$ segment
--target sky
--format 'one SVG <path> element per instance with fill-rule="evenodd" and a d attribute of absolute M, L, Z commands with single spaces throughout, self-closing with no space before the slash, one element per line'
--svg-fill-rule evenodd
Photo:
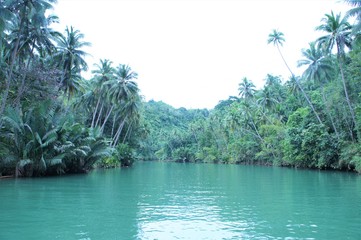
<path fill-rule="evenodd" d="M 115 67 L 119 64 L 127 64 L 139 75 L 137 81 L 141 94 L 145 100 L 162 101 L 176 108 L 183 107 L 190 109 L 201 108 L 212 109 L 219 101 L 238 94 L 238 85 L 245 76 L 254 83 L 257 89 L 262 88 L 266 74 L 280 76 L 286 81 L 290 75 L 275 46 L 267 43 L 268 36 L 274 28 L 284 33 L 285 42 L 281 50 L 287 62 L 296 74 L 302 74 L 302 69 L 297 68 L 297 61 L 302 59 L 301 50 L 308 47 L 308 43 L 317 39 L 323 34 L 314 30 L 326 13 L 334 12 L 343 14 L 351 7 L 338 0 L 58 0 L 53 12 L 59 17 L 60 23 L 55 27 L 63 33 L 66 26 L 72 26 L 85 35 L 84 39 L 93 45 L 85 49 L 90 55 L 86 59 L 90 69 L 94 69 L 94 63 L 99 63 L 100 59 L 110 59 Z M 90 77 L 89 73 L 84 75 L 86 79 Z"/>

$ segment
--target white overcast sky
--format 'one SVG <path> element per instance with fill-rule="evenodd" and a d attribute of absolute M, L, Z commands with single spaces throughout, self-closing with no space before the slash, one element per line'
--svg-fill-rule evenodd
<path fill-rule="evenodd" d="M 114 66 L 120 64 L 128 64 L 139 74 L 138 83 L 142 94 L 146 100 L 160 100 L 175 107 L 198 108 L 213 108 L 219 101 L 238 94 L 238 84 L 244 76 L 253 81 L 258 88 L 262 88 L 266 74 L 281 75 L 285 80 L 290 76 L 275 47 L 267 44 L 268 35 L 274 28 L 284 33 L 286 41 L 282 49 L 284 56 L 294 71 L 300 73 L 300 69 L 296 69 L 297 60 L 301 59 L 301 48 L 308 48 L 308 43 L 322 35 L 314 31 L 315 27 L 321 24 L 321 18 L 332 10 L 337 13 L 351 9 L 348 5 L 337 0 L 144 0 L 59 0 L 55 7 L 55 14 L 59 16 L 61 32 L 68 26 L 73 26 L 85 35 L 85 40 L 92 43 L 92 47 L 85 50 L 92 55 L 86 59 L 91 69 L 101 59 L 108 59 L 114 62 Z"/>

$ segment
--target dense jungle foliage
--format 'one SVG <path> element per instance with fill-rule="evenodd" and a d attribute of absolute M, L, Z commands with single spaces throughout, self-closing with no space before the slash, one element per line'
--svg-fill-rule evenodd
<path fill-rule="evenodd" d="M 282 55 L 282 46 L 285 41 L 283 33 L 275 30 L 268 37 L 268 42 L 280 55 L 280 63 L 290 70 L 290 78 L 286 80 L 278 76 L 266 75 L 263 89 L 256 89 L 251 80 L 244 76 L 239 85 L 239 95 L 222 101 L 213 109 L 176 109 L 162 102 L 143 102 L 136 80 L 139 75 L 127 65 L 119 64 L 115 66 L 111 60 L 101 59 L 89 79 L 84 79 L 80 73 L 88 70 L 84 48 L 91 45 L 80 31 L 70 26 L 62 33 L 53 30 L 51 25 L 59 20 L 56 16 L 47 14 L 56 1 L 52 0 L 0 0 L 0 176 L 39 176 L 86 172 L 96 166 L 102 167 L 131 166 L 134 160 L 172 160 L 186 162 L 200 162 L 258 164 L 327 169 L 351 170 L 361 172 L 361 148 L 359 142 L 361 127 L 361 43 L 360 39 L 361 1 L 349 0 L 350 9 L 345 16 L 332 12 L 324 15 L 316 29 L 324 34 L 302 50 L 303 58 L 297 63 L 306 69 L 301 76 L 296 76 Z M 350 25 L 350 16 L 356 20 Z"/>
<path fill-rule="evenodd" d="M 145 104 L 144 118 L 150 127 L 147 141 L 142 141 L 141 157 L 145 159 L 154 159 L 197 162 L 256 164 L 322 169 L 334 169 L 361 172 L 361 148 L 359 143 L 361 122 L 361 103 L 360 99 L 361 87 L 361 44 L 360 39 L 361 1 L 346 1 L 351 7 L 346 16 L 334 13 L 325 14 L 316 30 L 321 32 L 323 36 L 308 44 L 308 48 L 302 49 L 303 58 L 298 61 L 298 66 L 305 69 L 302 76 L 296 76 L 282 55 L 282 46 L 285 41 L 284 34 L 275 30 L 268 35 L 268 42 L 280 55 L 280 63 L 285 64 L 290 73 L 289 79 L 283 79 L 279 76 L 266 75 L 263 89 L 257 89 L 250 79 L 244 77 L 239 84 L 239 95 L 222 101 L 212 110 L 197 110 L 175 109 L 160 102 L 150 102 Z M 356 18 L 354 26 L 349 23 L 350 17 Z"/>

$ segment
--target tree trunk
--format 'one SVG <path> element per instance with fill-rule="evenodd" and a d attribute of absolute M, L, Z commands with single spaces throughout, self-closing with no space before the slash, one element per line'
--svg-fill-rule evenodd
<path fill-rule="evenodd" d="M 91 124 L 91 128 L 92 128 L 96 127 L 94 126 L 95 122 L 96 114 L 97 113 L 100 102 L 100 99 L 102 98 L 99 97 L 97 102 L 95 110 L 94 110 Z"/>
<path fill-rule="evenodd" d="M 99 125 L 98 124 L 100 120 L 102 113 L 104 105 L 104 103 L 102 103 L 100 111 L 98 115 L 97 122 L 96 120 L 95 127 Z"/>
<path fill-rule="evenodd" d="M 292 71 L 285 60 L 281 52 L 278 44 L 277 43 L 277 48 L 281 56 L 281 57 L 285 64 L 291 74 L 291 76 L 295 81 L 298 87 L 301 91 L 305 98 L 311 108 L 319 123 L 320 124 L 322 125 L 323 124 L 321 120 L 312 103 L 308 97 L 304 90 L 297 79 L 296 78 Z"/>
<path fill-rule="evenodd" d="M 124 144 L 127 137 L 129 133 L 130 131 L 131 133 L 131 127 L 132 129 L 133 120 L 129 125 L 129 126 L 126 133 L 122 142 Z"/>
<path fill-rule="evenodd" d="M 338 140 L 340 140 L 339 134 L 335 124 L 328 105 L 327 102 L 324 90 L 322 83 L 321 84 L 321 90 L 323 99 L 326 109 L 328 115 L 330 119 L 333 129 L 336 134 Z"/>
<path fill-rule="evenodd" d="M 101 132 L 103 132 L 105 125 L 113 109 L 114 105 L 112 105 L 110 109 L 109 109 L 104 121 L 101 127 Z"/>
<path fill-rule="evenodd" d="M 113 139 L 113 144 L 112 142 L 111 147 L 116 147 L 114 146 L 118 143 L 120 135 L 124 126 L 125 122 L 127 118 L 127 115 L 119 125 L 118 129 Z"/>
<path fill-rule="evenodd" d="M 15 47 L 12 53 L 11 58 L 10 70 L 8 74 L 6 74 L 6 88 L 4 94 L 2 98 L 2 101 L 0 109 L 0 129 L 2 125 L 2 117 L 5 110 L 7 99 L 10 91 L 10 87 L 13 75 L 14 68 L 17 52 L 19 48 L 20 40 L 20 31 L 23 27 L 24 26 L 24 22 L 25 21 L 21 20 L 19 31 L 15 45 Z M 23 14 L 23 17 L 22 20 L 25 16 L 25 14 Z"/>
<path fill-rule="evenodd" d="M 350 111 L 353 124 L 353 126 L 356 126 L 356 121 L 354 112 L 352 107 L 351 104 L 348 93 L 345 80 L 343 69 L 341 62 L 341 60 L 340 58 L 338 62 L 341 75 L 342 81 L 343 86 L 346 100 Z M 353 134 L 352 132 L 352 139 L 354 139 Z"/>

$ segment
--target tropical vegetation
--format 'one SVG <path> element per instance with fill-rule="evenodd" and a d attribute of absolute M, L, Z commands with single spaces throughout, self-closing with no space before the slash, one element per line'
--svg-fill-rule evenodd
<path fill-rule="evenodd" d="M 69 25 L 62 34 L 50 28 L 59 18 L 48 13 L 53 7 L 55 0 L 10 0 L 0 2 L 0 66 L 0 175 L 25 176 L 39 176 L 86 172 L 93 168 L 96 164 L 100 166 L 128 166 L 132 164 L 133 154 L 132 146 L 139 124 L 141 99 L 136 81 L 137 75 L 128 65 L 121 64 L 113 66 L 111 60 L 101 60 L 91 78 L 86 81 L 82 76 L 82 72 L 88 70 L 85 47 L 90 46 L 81 32 Z"/>
<path fill-rule="evenodd" d="M 221 101 L 212 109 L 176 109 L 163 102 L 150 101 L 146 102 L 141 97 L 137 82 L 138 74 L 127 64 L 114 64 L 110 59 L 101 59 L 94 67 L 88 80 L 81 74 L 89 69 L 86 59 L 86 47 L 91 45 L 80 31 L 69 25 L 63 33 L 52 30 L 52 24 L 58 22 L 58 17 L 48 14 L 56 0 L 0 0 L 0 176 L 40 176 L 87 172 L 95 167 L 131 166 L 135 160 L 168 160 L 184 162 L 198 162 L 256 164 L 321 169 L 332 169 L 361 172 L 361 149 L 360 145 L 361 123 L 361 43 L 360 39 L 361 1 L 345 0 L 351 7 L 345 16 L 332 12 L 325 14 L 316 28 L 323 35 L 301 51 L 302 56 L 297 65 L 305 70 L 300 76 L 296 75 L 282 53 L 282 47 L 286 42 L 284 33 L 275 29 L 264 39 L 280 53 L 280 64 L 284 64 L 290 74 L 288 80 L 276 75 L 266 74 L 264 86 L 257 90 L 251 79 L 241 75 L 238 89 L 239 95 Z"/>
<path fill-rule="evenodd" d="M 283 32 L 274 29 L 265 40 L 280 54 L 280 64 L 284 64 L 290 74 L 288 79 L 269 74 L 264 77 L 265 85 L 257 90 L 251 79 L 244 76 L 239 83 L 239 95 L 220 101 L 214 109 L 195 115 L 193 110 L 175 109 L 169 106 L 165 109 L 163 103 L 147 103 L 144 117 L 151 126 L 146 147 L 141 149 L 141 153 L 155 153 L 155 155 L 144 155 L 144 159 L 154 158 L 181 161 L 223 163 L 256 164 L 319 169 L 331 169 L 361 172 L 361 150 L 359 142 L 361 122 L 360 79 L 361 74 L 360 15 L 361 1 L 349 0 L 351 8 L 345 16 L 332 12 L 324 14 L 319 25 L 314 27 L 322 36 L 309 43 L 309 47 L 301 50 L 302 56 L 297 65 L 305 70 L 300 76 L 296 75 L 282 53 L 282 46 L 287 43 Z M 148 112 L 151 107 L 157 109 L 157 114 L 153 111 Z M 180 123 L 181 118 L 176 115 L 182 115 L 184 120 Z M 351 25 L 351 16 L 355 19 Z M 168 131 L 168 126 L 173 126 Z"/>

